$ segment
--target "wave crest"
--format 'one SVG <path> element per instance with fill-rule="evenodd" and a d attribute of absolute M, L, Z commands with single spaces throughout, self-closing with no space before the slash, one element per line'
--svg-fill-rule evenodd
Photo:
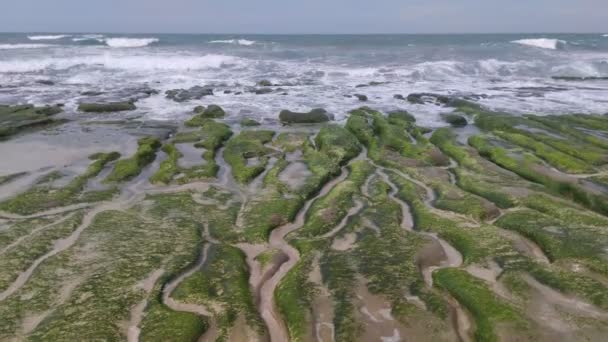
<path fill-rule="evenodd" d="M 52 46 L 53 45 L 43 44 L 0 44 L 0 49 L 6 50 L 11 49 L 28 49 L 43 48 Z"/>
<path fill-rule="evenodd" d="M 215 40 L 208 42 L 211 44 L 232 44 L 246 46 L 250 46 L 256 44 L 256 41 L 249 40 L 245 39 L 231 39 L 229 40 Z"/>
<path fill-rule="evenodd" d="M 539 38 L 533 39 L 523 39 L 517 40 L 510 42 L 513 43 L 528 46 L 539 48 L 555 50 L 562 46 L 566 44 L 566 41 L 557 39 Z"/>
<path fill-rule="evenodd" d="M 28 39 L 31 40 L 35 41 L 44 40 L 56 40 L 72 36 L 70 35 L 37 35 L 33 36 L 28 36 Z"/>
<path fill-rule="evenodd" d="M 116 48 L 127 48 L 144 47 L 154 43 L 160 42 L 158 38 L 106 38 L 105 41 L 106 45 Z"/>

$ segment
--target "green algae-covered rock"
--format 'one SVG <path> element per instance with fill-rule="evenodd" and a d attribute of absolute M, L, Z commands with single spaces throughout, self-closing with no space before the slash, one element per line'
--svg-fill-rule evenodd
<path fill-rule="evenodd" d="M 318 123 L 327 122 L 331 120 L 331 116 L 326 110 L 319 108 L 311 110 L 310 112 L 295 112 L 288 110 L 284 110 L 279 113 L 279 118 L 282 123 L 289 124 L 297 124 L 314 123 Z"/>
<path fill-rule="evenodd" d="M 408 112 L 404 110 L 399 110 L 397 111 L 393 111 L 388 113 L 389 115 L 389 119 L 393 119 L 400 120 L 407 122 L 413 123 L 417 122 L 414 116 Z"/>
<path fill-rule="evenodd" d="M 249 118 L 246 118 L 242 120 L 241 119 L 240 124 L 241 126 L 245 127 L 260 126 L 261 124 L 257 121 L 253 119 Z"/>
<path fill-rule="evenodd" d="M 138 151 L 130 158 L 119 160 L 110 174 L 106 179 L 106 182 L 122 182 L 133 178 L 140 174 L 141 170 L 146 166 L 154 161 L 157 152 L 161 145 L 161 143 L 157 138 L 151 137 L 143 137 L 138 142 Z"/>
<path fill-rule="evenodd" d="M 214 105 L 209 105 L 208 107 L 198 106 L 194 108 L 194 112 L 196 115 L 189 120 L 185 122 L 185 125 L 189 127 L 199 127 L 204 125 L 208 119 L 220 118 L 224 117 L 226 113 L 220 106 Z"/>
<path fill-rule="evenodd" d="M 258 82 L 257 85 L 263 87 L 269 87 L 273 85 L 271 81 L 267 80 L 262 80 Z"/>
<path fill-rule="evenodd" d="M 24 105 L 10 106 L 0 105 L 0 139 L 16 134 L 24 130 L 60 122 L 51 117 L 63 111 L 60 105 L 53 106 L 35 107 L 31 105 Z"/>
<path fill-rule="evenodd" d="M 113 112 L 128 111 L 135 110 L 136 108 L 135 103 L 128 101 L 124 101 L 120 102 L 96 103 L 79 103 L 78 110 L 82 112 L 99 113 Z"/>

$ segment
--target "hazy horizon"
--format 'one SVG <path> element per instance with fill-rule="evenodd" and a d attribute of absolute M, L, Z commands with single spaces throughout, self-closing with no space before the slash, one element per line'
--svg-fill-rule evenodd
<path fill-rule="evenodd" d="M 601 0 L 582 0 L 574 2 L 566 0 L 534 0 L 524 3 L 508 3 L 496 0 L 464 0 L 457 2 L 446 0 L 411 1 L 381 0 L 371 3 L 358 0 L 338 0 L 330 1 L 312 0 L 305 3 L 286 3 L 270 0 L 261 0 L 253 3 L 242 0 L 230 0 L 220 3 L 190 0 L 162 1 L 158 0 L 98 1 L 59 0 L 52 3 L 38 0 L 24 0 L 5 4 L 0 15 L 0 32 L 30 32 L 69 33 L 73 32 L 199 34 L 418 34 L 579 33 L 608 33 L 608 23 L 605 19 L 608 3 Z"/>

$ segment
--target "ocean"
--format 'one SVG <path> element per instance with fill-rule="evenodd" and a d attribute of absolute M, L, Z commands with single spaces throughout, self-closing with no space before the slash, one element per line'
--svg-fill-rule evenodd
<path fill-rule="evenodd" d="M 393 96 L 424 92 L 462 96 L 494 109 L 516 114 L 608 113 L 608 34 L 502 34 L 464 35 L 286 35 L 80 34 L 0 33 L 0 103 L 64 104 L 66 113 L 76 113 L 76 105 L 96 93 L 96 98 L 119 99 L 129 96 L 129 91 L 149 87 L 159 92 L 136 102 L 138 109 L 128 116 L 145 120 L 182 120 L 190 115 L 194 105 L 217 104 L 225 108 L 230 120 L 245 116 L 274 121 L 281 109 L 301 110 L 322 107 L 335 115 L 337 121 L 344 120 L 348 111 L 364 104 L 382 110 L 406 109 L 416 116 L 420 125 L 435 127 L 445 125 L 440 118 L 441 113 L 450 109 L 428 104 L 412 104 Z M 205 86 L 213 89 L 214 95 L 193 101 L 179 103 L 166 98 L 165 90 Z M 255 94 L 256 83 L 265 79 L 276 85 L 270 94 Z M 369 101 L 361 103 L 353 94 L 365 94 Z"/>

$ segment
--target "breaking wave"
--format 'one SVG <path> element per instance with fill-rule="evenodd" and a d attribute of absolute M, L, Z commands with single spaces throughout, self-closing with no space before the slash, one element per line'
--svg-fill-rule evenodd
<path fill-rule="evenodd" d="M 557 39 L 539 38 L 534 39 L 525 39 L 517 40 L 510 42 L 513 43 L 528 46 L 539 48 L 555 50 L 566 44 L 566 41 Z"/>
<path fill-rule="evenodd" d="M 155 43 L 159 42 L 159 39 L 155 38 L 106 38 L 105 41 L 106 45 L 116 48 L 129 48 L 144 47 L 149 45 Z"/>
<path fill-rule="evenodd" d="M 0 73 L 18 73 L 35 72 L 49 70 L 66 70 L 75 67 L 101 68 L 110 70 L 115 69 L 130 71 L 180 71 L 214 69 L 242 65 L 245 61 L 240 58 L 231 56 L 210 54 L 202 56 L 117 56 L 107 54 L 105 55 L 56 58 L 46 58 L 26 60 L 26 59 L 4 61 L 0 61 Z"/>

